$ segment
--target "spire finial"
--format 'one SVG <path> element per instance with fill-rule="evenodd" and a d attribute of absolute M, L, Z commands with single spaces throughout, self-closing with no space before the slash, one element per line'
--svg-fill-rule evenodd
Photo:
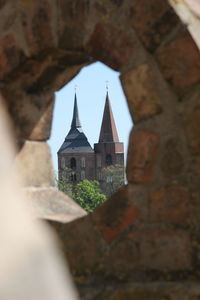
<path fill-rule="evenodd" d="M 77 87 L 76 83 L 74 87 L 75 92 L 76 94 Z"/>
<path fill-rule="evenodd" d="M 108 93 L 108 83 L 109 83 L 107 79 L 106 84 L 106 90 Z"/>

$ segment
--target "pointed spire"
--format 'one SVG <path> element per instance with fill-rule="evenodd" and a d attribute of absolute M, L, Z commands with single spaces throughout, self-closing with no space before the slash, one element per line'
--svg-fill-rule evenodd
<path fill-rule="evenodd" d="M 77 103 L 76 90 L 75 92 L 74 105 L 73 116 L 71 125 L 71 129 L 80 128 L 81 128 L 81 124 L 79 118 L 78 107 Z"/>
<path fill-rule="evenodd" d="M 114 119 L 108 94 L 108 90 L 107 88 L 106 100 L 105 104 L 103 117 L 100 134 L 99 141 L 100 142 L 119 142 L 118 134 L 117 131 Z"/>

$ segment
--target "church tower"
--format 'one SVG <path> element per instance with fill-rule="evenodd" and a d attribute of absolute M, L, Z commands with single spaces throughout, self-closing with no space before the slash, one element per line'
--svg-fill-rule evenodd
<path fill-rule="evenodd" d="M 85 179 L 91 180 L 95 180 L 95 156 L 94 151 L 88 141 L 82 129 L 79 117 L 77 101 L 76 93 L 75 92 L 74 105 L 73 116 L 71 124 L 71 128 L 64 141 L 57 154 L 58 156 L 58 162 L 59 176 L 65 177 L 69 175 L 69 179 L 75 184 Z"/>
<path fill-rule="evenodd" d="M 94 149 L 96 156 L 96 179 L 101 182 L 105 182 L 108 180 L 105 178 L 103 178 L 103 169 L 111 165 L 116 166 L 121 166 L 122 177 L 124 178 L 124 148 L 123 143 L 119 142 L 118 134 L 113 115 L 109 98 L 108 91 L 107 91 L 105 104 L 102 123 L 100 132 L 99 141 L 98 143 L 94 144 Z"/>

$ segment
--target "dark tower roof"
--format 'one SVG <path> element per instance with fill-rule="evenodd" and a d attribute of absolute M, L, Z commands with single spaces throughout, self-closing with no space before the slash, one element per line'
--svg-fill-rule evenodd
<path fill-rule="evenodd" d="M 71 128 L 73 129 L 77 128 L 81 128 L 81 125 L 79 117 L 78 109 L 77 100 L 76 94 L 75 92 L 74 105 L 73 116 L 71 124 Z"/>
<path fill-rule="evenodd" d="M 99 144 L 101 142 L 119 142 L 118 134 L 117 131 L 114 119 L 108 94 L 108 92 L 107 92 L 105 105 L 104 110 L 103 118 L 101 128 L 99 140 Z"/>
<path fill-rule="evenodd" d="M 81 123 L 80 123 L 78 110 L 77 99 L 76 95 L 75 93 L 74 104 L 73 117 L 72 119 L 71 128 L 65 139 L 64 143 L 63 143 L 58 152 L 59 153 L 89 153 L 94 152 L 94 151 L 88 141 L 87 138 L 83 132 L 81 127 Z"/>

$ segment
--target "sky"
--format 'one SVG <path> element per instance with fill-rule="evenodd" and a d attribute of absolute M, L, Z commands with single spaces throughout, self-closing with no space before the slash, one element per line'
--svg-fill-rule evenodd
<path fill-rule="evenodd" d="M 94 143 L 98 142 L 106 96 L 106 83 L 108 86 L 108 91 L 120 142 L 124 142 L 125 152 L 125 160 L 127 153 L 129 133 L 132 127 L 132 122 L 121 85 L 119 78 L 120 73 L 113 70 L 100 62 L 97 62 L 83 68 L 75 78 L 69 82 L 66 86 L 56 93 L 56 97 L 51 136 L 48 142 L 51 148 L 53 163 L 55 174 L 57 174 L 57 153 L 70 129 L 72 120 L 74 100 L 75 88 L 76 86 L 77 102 L 78 102 L 79 116 L 83 130 L 93 148 Z"/>

